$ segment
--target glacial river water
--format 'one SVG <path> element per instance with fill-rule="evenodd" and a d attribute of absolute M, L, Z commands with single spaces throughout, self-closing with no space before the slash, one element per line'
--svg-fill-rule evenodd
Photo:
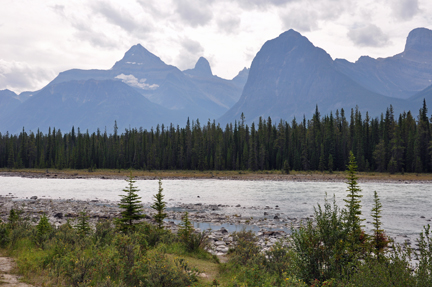
<path fill-rule="evenodd" d="M 244 217 L 264 218 L 264 211 L 268 212 L 270 216 L 279 212 L 282 217 L 307 217 L 313 214 L 314 206 L 323 205 L 326 193 L 329 200 L 333 200 L 333 194 L 339 207 L 344 205 L 343 200 L 346 196 L 346 184 L 342 182 L 302 182 L 280 181 L 250 181 L 206 179 L 202 180 L 163 180 L 163 191 L 169 206 L 176 206 L 180 203 L 198 203 L 231 205 L 216 212 L 228 215 L 240 214 Z M 362 210 L 366 228 L 370 228 L 372 224 L 366 223 L 372 220 L 370 216 L 373 200 L 374 189 L 378 192 L 382 205 L 382 220 L 384 229 L 393 237 L 403 238 L 407 236 L 411 238 L 417 237 L 423 226 L 431 223 L 432 215 L 432 184 L 402 183 L 386 183 L 368 182 L 360 184 L 363 196 L 362 201 Z M 5 196 L 10 193 L 17 198 L 24 198 L 34 196 L 49 198 L 76 199 L 84 200 L 95 199 L 115 201 L 119 200 L 119 195 L 126 186 L 126 182 L 122 180 L 92 179 L 44 179 L 12 177 L 0 177 L 0 195 Z M 153 195 L 158 191 L 158 180 L 138 180 L 135 185 L 140 189 L 139 193 L 145 206 L 151 204 Z M 269 210 L 263 210 L 267 206 L 274 208 Z M 280 210 L 275 210 L 276 204 Z"/>

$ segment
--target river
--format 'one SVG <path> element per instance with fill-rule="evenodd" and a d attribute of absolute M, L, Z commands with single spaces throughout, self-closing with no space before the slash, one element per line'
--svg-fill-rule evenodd
<path fill-rule="evenodd" d="M 283 217 L 308 217 L 313 214 L 314 206 L 324 203 L 325 194 L 331 202 L 334 195 L 338 205 L 343 207 L 347 192 L 345 182 L 304 182 L 282 181 L 253 181 L 205 179 L 201 180 L 163 180 L 163 192 L 169 207 L 176 206 L 180 203 L 198 203 L 230 205 L 221 211 L 227 215 L 240 214 L 244 217 L 264 218 L 264 211 L 271 216 L 278 213 Z M 411 183 L 407 184 L 399 183 L 365 182 L 359 184 L 362 191 L 362 212 L 366 229 L 371 229 L 371 210 L 373 202 L 373 191 L 377 191 L 382 204 L 382 217 L 383 227 L 390 236 L 400 239 L 417 237 L 423 226 L 431 222 L 432 216 L 432 188 L 431 184 Z M 53 179 L 9 177 L 0 177 L 0 195 L 5 196 L 11 193 L 14 197 L 23 198 L 34 196 L 56 199 L 71 199 L 90 200 L 94 199 L 114 201 L 119 200 L 119 195 L 126 186 L 126 182 L 122 180 L 92 179 Z M 139 193 L 145 205 L 150 205 L 158 188 L 158 180 L 138 180 L 135 185 L 140 189 Z"/>

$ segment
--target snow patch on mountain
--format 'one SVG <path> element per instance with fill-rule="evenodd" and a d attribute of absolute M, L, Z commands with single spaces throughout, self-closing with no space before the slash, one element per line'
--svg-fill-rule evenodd
<path fill-rule="evenodd" d="M 138 79 L 134 76 L 132 74 L 128 75 L 126 75 L 122 73 L 118 75 L 114 78 L 118 79 L 122 80 L 122 81 L 130 86 L 135 87 L 146 90 L 154 90 L 158 88 L 160 86 L 156 84 L 150 84 L 146 83 L 146 80 L 148 79 L 142 78 L 143 79 Z"/>

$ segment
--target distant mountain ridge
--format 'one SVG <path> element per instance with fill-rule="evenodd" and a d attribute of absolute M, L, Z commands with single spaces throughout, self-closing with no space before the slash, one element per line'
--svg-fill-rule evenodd
<path fill-rule="evenodd" d="M 194 120 L 198 118 L 204 120 L 218 118 L 230 108 L 240 97 L 242 90 L 241 81 L 226 80 L 213 75 L 208 61 L 204 58 L 199 59 L 195 68 L 184 72 L 173 66 L 165 64 L 160 58 L 150 52 L 141 45 L 137 44 L 131 47 L 125 54 L 123 58 L 115 63 L 110 70 L 86 70 L 74 69 L 62 72 L 42 90 L 32 93 L 28 92 L 22 93 L 22 100 L 28 100 L 21 104 L 17 99 L 21 96 L 7 94 L 4 92 L 0 94 L 0 111 L 7 110 L 10 117 L 6 117 L 6 112 L 0 113 L 0 131 L 18 132 L 24 127 L 33 129 L 37 126 L 47 128 L 47 124 L 59 127 L 69 127 L 75 124 L 85 129 L 84 123 L 88 122 L 88 127 L 92 129 L 113 125 L 113 119 L 117 119 L 118 125 L 121 129 L 131 126 L 138 127 L 150 128 L 162 123 L 170 123 L 184 125 L 188 118 Z M 107 97 L 93 97 L 91 102 L 76 103 L 72 104 L 70 97 L 77 98 L 81 96 L 73 91 L 78 91 L 87 97 L 90 83 L 97 86 L 96 90 L 105 92 Z M 121 113 L 117 113 L 112 109 L 113 103 L 122 108 Z M 120 97 L 127 100 L 130 112 L 124 104 L 119 102 Z M 72 110 L 78 108 L 87 111 L 88 115 Z M 104 114 L 100 107 L 109 107 Z M 54 121 L 51 113 L 58 116 L 58 120 Z M 68 104 L 56 98 L 61 96 Z M 155 117 L 140 115 L 144 112 Z M 115 88 L 116 95 L 112 94 L 111 88 Z M 54 93 L 46 93 L 50 88 Z M 98 112 L 92 112 L 91 109 L 97 109 Z M 141 119 L 140 123 L 132 119 Z M 129 100 L 136 99 L 136 104 Z M 142 99 L 135 97 L 139 94 Z M 67 114 L 70 118 L 63 117 Z M 132 115 L 130 111 L 136 111 Z M 113 83 L 123 83 L 118 85 Z"/>
<path fill-rule="evenodd" d="M 387 96 L 406 99 L 428 86 L 432 84 L 432 31 L 424 28 L 417 28 L 410 32 L 407 39 L 404 51 L 401 53 L 391 57 L 374 59 L 367 56 L 362 56 L 354 63 L 339 59 L 335 59 L 336 69 L 345 74 L 357 82 L 370 90 Z"/>
<path fill-rule="evenodd" d="M 382 59 L 373 59 L 369 57 L 362 57 L 355 63 L 350 63 L 345 60 L 333 60 L 323 49 L 316 47 L 305 37 L 293 30 L 282 33 L 279 37 L 266 42 L 254 58 L 249 72 L 249 76 L 240 99 L 219 121 L 224 124 L 239 119 L 242 112 L 245 115 L 247 122 L 258 121 L 259 117 L 265 118 L 270 116 L 273 120 L 299 118 L 312 116 L 317 104 L 322 115 L 343 108 L 348 111 L 358 105 L 361 112 L 368 111 L 371 116 L 377 116 L 392 104 L 395 112 L 402 112 L 409 109 L 416 111 L 420 107 L 418 100 L 410 99 L 414 94 L 419 93 L 428 86 L 432 77 L 432 52 L 431 31 L 427 29 L 416 29 L 411 32 L 404 52 L 393 57 Z"/>
<path fill-rule="evenodd" d="M 23 129 L 46 129 L 50 126 L 67 130 L 72 126 L 93 130 L 112 126 L 116 120 L 120 130 L 130 127 L 152 128 L 159 124 L 185 125 L 187 119 L 204 121 L 215 119 L 223 125 L 240 119 L 240 114 L 244 114 L 248 123 L 263 118 L 271 117 L 274 122 L 283 119 L 289 121 L 294 118 L 310 117 L 318 106 L 320 113 L 325 114 L 344 108 L 346 112 L 357 106 L 362 113 L 368 111 L 371 117 L 379 116 L 391 104 L 396 114 L 408 110 L 417 112 L 423 101 L 432 102 L 432 30 L 419 28 L 410 32 L 403 52 L 391 57 L 374 59 L 364 55 L 354 63 L 341 59 L 333 60 L 327 52 L 315 46 L 305 37 L 293 30 L 288 30 L 276 38 L 266 42 L 254 58 L 250 68 L 244 68 L 232 80 L 223 79 L 213 74 L 210 64 L 204 57 L 200 57 L 193 68 L 182 71 L 176 67 L 165 63 L 158 57 L 139 44 L 133 46 L 108 70 L 86 70 L 74 69 L 62 72 L 45 87 L 39 91 L 17 94 L 8 90 L 0 91 L 0 132 L 17 133 Z"/>
<path fill-rule="evenodd" d="M 15 110 L 14 116 L 2 120 L 2 125 L 6 125 L 10 131 L 18 131 L 23 129 L 35 131 L 40 130 L 47 131 L 49 127 L 69 131 L 73 126 L 82 130 L 96 131 L 99 127 L 102 131 L 106 126 L 111 131 L 115 121 L 119 122 L 119 129 L 124 131 L 124 128 L 145 126 L 147 129 L 162 123 L 168 124 L 174 120 L 175 116 L 166 109 L 151 102 L 140 94 L 136 90 L 120 81 L 108 80 L 91 80 L 67 81 L 47 86 L 38 93 L 22 104 L 20 109 Z"/>
<path fill-rule="evenodd" d="M 141 45 L 139 44 L 133 46 L 127 51 L 122 59 L 116 62 L 110 70 L 71 70 L 60 73 L 50 84 L 54 84 L 66 81 L 75 80 L 86 80 L 90 79 L 103 80 L 110 79 L 119 80 L 133 87 L 140 93 L 151 101 L 171 110 L 179 110 L 185 121 L 187 117 L 196 118 L 215 118 L 221 115 L 233 105 L 230 100 L 233 98 L 237 101 L 241 93 L 241 88 L 232 86 L 227 80 L 217 82 L 218 88 L 224 90 L 226 94 L 217 95 L 213 94 L 210 95 L 197 86 L 193 79 L 175 67 L 164 63 L 160 58 L 151 53 Z M 225 97 L 228 97 L 229 106 L 225 105 Z"/>

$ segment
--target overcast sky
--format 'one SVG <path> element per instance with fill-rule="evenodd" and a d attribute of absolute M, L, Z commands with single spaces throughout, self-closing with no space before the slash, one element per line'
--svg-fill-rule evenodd
<path fill-rule="evenodd" d="M 283 32 L 292 28 L 306 36 L 313 44 L 326 50 L 334 58 L 344 58 L 354 62 L 362 55 L 377 57 L 386 57 L 402 52 L 408 32 L 417 27 L 432 28 L 432 1 L 428 0 L 211 0 L 151 0 L 95 1 L 91 0 L 57 1 L 35 0 L 0 0 L 0 90 L 8 88 L 16 92 L 40 89 L 62 71 L 73 68 L 88 69 L 110 69 L 132 45 L 140 43 L 168 64 L 174 65 L 183 70 L 194 66 L 200 55 L 209 60 L 214 74 L 231 80 L 243 67 L 249 67 L 253 58 L 265 41 L 276 37 Z"/>

